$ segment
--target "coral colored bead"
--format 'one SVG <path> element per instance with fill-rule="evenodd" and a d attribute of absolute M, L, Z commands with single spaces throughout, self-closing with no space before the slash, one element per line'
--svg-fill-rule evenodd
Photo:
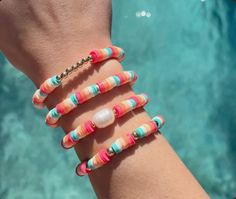
<path fill-rule="evenodd" d="M 165 124 L 165 121 L 163 117 L 159 115 L 157 116 L 156 116 L 151 120 L 155 121 L 159 129 Z"/>
<path fill-rule="evenodd" d="M 62 146 L 67 149 L 70 148 L 72 147 L 70 146 L 73 146 L 75 142 L 70 135 L 71 134 L 67 134 L 63 139 L 62 142 Z"/>
<path fill-rule="evenodd" d="M 96 51 L 92 51 L 91 53 L 90 51 L 90 56 L 92 57 L 92 61 L 90 62 L 94 63 L 97 63 L 98 61 L 98 57 Z"/>
<path fill-rule="evenodd" d="M 86 175 L 87 174 L 91 172 L 91 170 L 87 169 L 87 161 L 82 162 L 80 165 L 79 164 L 76 168 L 76 174 L 80 176 Z"/>
<path fill-rule="evenodd" d="M 88 133 L 90 133 L 94 132 L 95 129 L 92 122 L 91 121 L 87 121 L 85 124 L 85 127 Z"/>
<path fill-rule="evenodd" d="M 104 163 L 106 163 L 110 161 L 110 158 L 106 149 L 103 149 L 99 151 L 99 155 L 101 159 L 102 159 Z"/>
<path fill-rule="evenodd" d="M 129 139 L 130 145 L 134 145 L 136 143 L 134 138 L 132 134 L 128 133 L 127 136 Z"/>
<path fill-rule="evenodd" d="M 105 91 L 106 90 L 104 85 L 103 82 L 98 82 L 97 85 L 99 88 L 100 93 L 104 93 Z"/>

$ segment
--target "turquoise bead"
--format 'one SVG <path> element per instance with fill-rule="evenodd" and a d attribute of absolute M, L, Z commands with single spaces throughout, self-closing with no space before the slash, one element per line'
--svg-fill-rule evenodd
<path fill-rule="evenodd" d="M 51 83 L 55 86 L 59 85 L 60 83 L 60 82 L 57 78 L 57 76 L 53 76 L 51 79 Z"/>
<path fill-rule="evenodd" d="M 57 118 L 61 117 L 59 116 L 61 115 L 57 112 L 56 108 L 53 108 L 51 111 L 51 113 L 52 117 Z"/>
<path fill-rule="evenodd" d="M 131 80 L 135 79 L 134 78 L 134 72 L 133 71 L 129 71 L 130 77 L 131 75 Z"/>
<path fill-rule="evenodd" d="M 78 141 L 79 139 L 79 137 L 74 130 L 70 132 L 70 135 L 73 141 Z"/>
<path fill-rule="evenodd" d="M 132 105 L 132 108 L 135 108 L 137 104 L 136 104 L 135 100 L 131 99 L 129 100 Z"/>
<path fill-rule="evenodd" d="M 119 77 L 115 76 L 113 76 L 114 81 L 115 81 L 117 86 L 121 85 L 120 84 L 120 80 Z"/>
<path fill-rule="evenodd" d="M 156 123 L 158 127 L 159 130 L 164 124 L 163 118 L 162 120 L 159 116 L 156 116 L 152 119 L 155 123 L 156 121 Z"/>
<path fill-rule="evenodd" d="M 77 99 L 75 94 L 74 94 L 70 96 L 71 101 L 76 105 L 79 103 Z"/>
<path fill-rule="evenodd" d="M 112 143 L 111 148 L 112 146 L 113 151 L 117 154 L 121 152 L 122 150 L 116 143 Z"/>
<path fill-rule="evenodd" d="M 87 168 L 94 169 L 95 169 L 94 165 L 93 164 L 91 159 L 87 161 Z"/>
<path fill-rule="evenodd" d="M 106 52 L 108 57 L 111 57 L 112 53 L 112 52 L 111 48 L 106 48 L 104 49 Z"/>
<path fill-rule="evenodd" d="M 40 96 L 45 97 L 48 95 L 44 93 L 43 93 L 40 89 L 39 92 Z"/>
<path fill-rule="evenodd" d="M 145 137 L 145 133 L 141 127 L 139 127 L 134 131 L 136 132 L 138 137 L 141 138 Z"/>
<path fill-rule="evenodd" d="M 96 84 L 92 85 L 90 87 L 92 91 L 92 92 L 94 95 L 98 94 L 99 90 Z"/>

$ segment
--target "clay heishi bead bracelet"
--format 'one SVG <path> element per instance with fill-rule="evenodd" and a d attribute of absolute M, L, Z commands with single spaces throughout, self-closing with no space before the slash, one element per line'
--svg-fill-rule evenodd
<path fill-rule="evenodd" d="M 95 155 L 90 159 L 84 161 L 76 167 L 76 171 L 77 175 L 81 176 L 85 175 L 98 168 L 106 164 L 111 161 L 112 157 L 135 144 L 137 140 L 141 139 L 155 133 L 156 132 L 164 125 L 164 120 L 162 116 L 156 116 L 150 121 L 145 123 L 139 127 L 135 129 L 132 133 L 128 133 L 124 135 L 116 140 L 107 148 L 103 148 Z"/>
<path fill-rule="evenodd" d="M 93 64 L 104 61 L 105 60 L 113 58 L 119 60 L 117 61 L 122 61 L 124 57 L 124 50 L 118 47 L 114 46 L 102 49 L 93 50 L 89 53 L 88 57 L 82 59 L 74 65 L 71 66 L 65 69 L 65 71 L 58 75 L 56 75 L 50 78 L 43 82 L 39 89 L 34 93 L 32 100 L 33 104 L 38 108 L 43 108 L 44 106 L 44 102 L 48 95 L 54 91 L 57 87 L 61 85 L 63 79 L 64 79 L 71 73 L 79 68 L 81 68 L 84 64 L 89 62 Z"/>
<path fill-rule="evenodd" d="M 87 102 L 90 99 L 100 94 L 107 92 L 116 87 L 118 87 L 125 84 L 130 83 L 132 84 L 135 80 L 136 81 L 137 77 L 136 73 L 132 71 L 124 71 L 122 72 L 117 74 L 109 77 L 102 81 L 98 82 L 95 84 L 89 86 L 71 95 L 60 103 L 56 105 L 56 107 L 49 111 L 47 115 L 45 120 L 48 125 L 52 127 L 56 127 L 59 119 L 60 119 L 60 117 L 68 113 L 74 109 L 80 104 Z"/>
<path fill-rule="evenodd" d="M 80 140 L 90 134 L 94 132 L 96 128 L 104 128 L 114 123 L 115 119 L 121 117 L 127 113 L 133 110 L 143 106 L 147 104 L 149 99 L 147 95 L 145 94 L 141 94 L 139 95 L 135 95 L 117 104 L 111 108 L 106 108 L 101 110 L 94 114 L 94 115 L 91 120 L 86 121 L 86 122 L 81 125 L 80 125 L 74 130 L 67 134 L 63 139 L 61 143 L 63 147 L 67 149 L 73 147 Z"/>

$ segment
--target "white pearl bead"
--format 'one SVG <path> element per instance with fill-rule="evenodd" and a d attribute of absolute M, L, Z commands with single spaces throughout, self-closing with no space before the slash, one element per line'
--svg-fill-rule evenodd
<path fill-rule="evenodd" d="M 104 128 L 104 127 L 108 126 L 114 122 L 115 118 L 115 116 L 112 110 L 108 108 L 104 108 L 106 109 L 103 109 L 99 111 L 93 116 L 92 120 L 96 126 L 96 127 L 100 128 Z"/>

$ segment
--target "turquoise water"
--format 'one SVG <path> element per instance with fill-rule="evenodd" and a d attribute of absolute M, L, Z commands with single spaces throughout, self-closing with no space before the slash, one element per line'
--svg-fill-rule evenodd
<path fill-rule="evenodd" d="M 232 0 L 225 1 L 215 0 L 181 0 L 175 1 L 145 0 L 113 1 L 113 39 L 114 43 L 123 47 L 126 51 L 125 69 L 135 69 L 139 75 L 139 80 L 135 86 L 136 92 L 145 92 L 150 95 L 151 100 L 146 109 L 153 116 L 158 112 L 164 115 L 167 122 L 163 132 L 182 159 L 213 199 L 228 199 L 236 196 L 236 78 L 236 5 Z M 73 172 L 77 161 L 75 153 L 71 151 L 66 152 L 60 148 L 59 142 L 63 134 L 61 130 L 48 128 L 44 124 L 43 117 L 47 111 L 41 112 L 34 109 L 31 104 L 31 96 L 35 88 L 33 84 L 22 74 L 18 72 L 0 55 L 0 112 L 0 199 L 39 199 L 96 198 L 87 177 L 83 178 L 76 177 Z"/>

